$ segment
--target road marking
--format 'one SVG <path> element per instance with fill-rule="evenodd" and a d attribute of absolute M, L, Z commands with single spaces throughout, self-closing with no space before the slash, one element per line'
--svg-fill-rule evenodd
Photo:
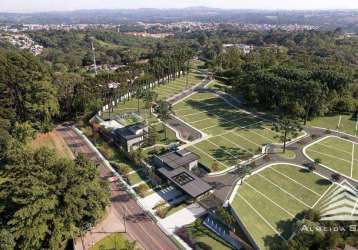
<path fill-rule="evenodd" d="M 265 218 L 265 217 L 260 214 L 246 199 L 242 196 L 240 196 L 241 200 L 242 198 L 243 200 L 257 215 L 279 236 L 282 240 L 287 241 L 276 228 L 273 227 Z"/>
<path fill-rule="evenodd" d="M 274 201 L 264 194 L 248 183 L 244 183 L 256 192 L 260 194 L 260 195 L 264 197 L 271 202 L 281 209 L 293 218 L 295 217 L 294 215 L 284 208 L 278 204 Z"/>
<path fill-rule="evenodd" d="M 280 189 L 282 191 L 290 196 L 302 204 L 309 208 L 311 208 L 311 206 L 310 206 L 304 202 L 297 198 L 293 195 L 282 188 L 270 180 L 266 177 L 260 174 L 257 175 L 261 177 L 264 179 L 268 182 Z"/>
<path fill-rule="evenodd" d="M 316 195 L 319 196 L 320 196 L 322 195 L 318 193 L 311 189 L 307 187 L 301 183 L 282 173 L 273 168 L 270 168 L 270 169 L 279 174 L 289 179 L 299 185 L 310 191 Z"/>

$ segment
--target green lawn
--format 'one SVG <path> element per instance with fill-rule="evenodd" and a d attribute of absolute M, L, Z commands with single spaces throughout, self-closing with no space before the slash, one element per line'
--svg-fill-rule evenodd
<path fill-rule="evenodd" d="M 305 151 L 312 160 L 319 158 L 322 162 L 322 164 L 342 174 L 353 178 L 358 179 L 358 160 L 357 145 L 353 145 L 353 143 L 349 141 L 335 137 L 328 137 L 318 143 L 309 146 Z M 354 154 L 352 158 L 352 153 Z"/>
<path fill-rule="evenodd" d="M 187 88 L 189 88 L 199 83 L 202 79 L 201 77 L 196 74 L 192 73 L 190 73 L 188 77 L 188 84 L 187 81 L 187 76 L 182 76 L 173 81 L 167 82 L 158 86 L 154 88 L 154 91 L 158 94 L 158 98 L 161 99 L 166 99 L 185 90 Z"/>
<path fill-rule="evenodd" d="M 213 81 L 207 86 L 212 89 L 216 89 L 221 91 L 226 92 L 230 91 L 232 88 L 232 86 L 225 84 L 220 81 L 216 80 Z"/>
<path fill-rule="evenodd" d="M 294 219 L 299 217 L 299 213 L 306 209 L 312 208 L 324 193 L 331 185 L 330 181 L 322 178 L 315 174 L 294 166 L 288 165 L 275 165 L 249 177 L 239 189 L 231 206 L 257 243 L 263 250 L 266 246 L 264 242 L 270 239 L 281 240 L 288 240 L 292 233 L 291 228 L 291 224 Z"/>
<path fill-rule="evenodd" d="M 158 138 L 156 142 L 156 144 L 168 144 L 173 143 L 178 141 L 176 134 L 173 130 L 167 127 L 168 126 L 163 127 L 163 124 L 159 123 L 155 125 L 154 126 L 158 134 Z M 166 130 L 166 134 L 167 138 L 165 138 L 165 133 L 164 129 Z"/>
<path fill-rule="evenodd" d="M 113 233 L 95 244 L 91 249 L 92 250 L 105 250 L 124 249 L 125 247 L 125 238 L 123 234 L 119 233 Z"/>
<path fill-rule="evenodd" d="M 199 225 L 198 221 L 197 221 L 192 224 L 186 227 L 186 231 L 187 231 L 194 244 L 197 242 L 201 242 L 204 243 L 209 246 L 214 250 L 227 250 L 232 249 L 229 244 L 225 242 L 202 224 L 201 222 Z"/>
<path fill-rule="evenodd" d="M 284 151 L 280 148 L 278 148 L 274 150 L 274 153 L 278 155 L 283 158 L 288 159 L 294 159 L 296 155 L 294 152 L 294 151 L 286 149 L 285 153 L 282 152 Z"/>
<path fill-rule="evenodd" d="M 320 117 L 308 122 L 309 125 L 312 126 L 320 127 L 335 130 L 353 135 L 356 135 L 356 120 L 352 119 L 352 115 L 334 115 L 330 116 Z"/>
<path fill-rule="evenodd" d="M 134 185 L 146 180 L 143 175 L 141 175 L 137 172 L 133 172 L 135 173 L 132 173 L 128 175 L 127 176 L 130 185 Z"/>
<path fill-rule="evenodd" d="M 199 130 L 211 136 L 212 137 L 188 148 L 200 156 L 200 163 L 210 169 L 215 161 L 218 164 L 219 170 L 224 169 L 248 159 L 261 152 L 262 146 L 269 143 L 278 143 L 277 133 L 271 130 L 271 122 L 260 117 L 257 117 L 230 105 L 221 98 L 211 93 L 197 93 L 174 106 L 174 111 L 177 116 Z"/>

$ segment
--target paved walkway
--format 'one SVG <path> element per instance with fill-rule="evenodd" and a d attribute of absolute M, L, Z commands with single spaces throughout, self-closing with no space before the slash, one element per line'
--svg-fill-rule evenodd
<path fill-rule="evenodd" d="M 87 233 L 82 237 L 76 239 L 75 244 L 75 249 L 80 250 L 85 249 L 89 249 L 94 246 L 95 243 L 99 241 L 113 233 L 124 232 L 125 230 L 124 224 L 122 223 L 123 219 L 120 214 L 117 213 L 115 209 L 114 210 L 112 206 L 107 209 L 107 214 L 106 218 L 99 223 L 94 227 Z M 128 234 L 126 238 L 129 238 Z M 134 240 L 131 237 L 130 240 Z"/>
<path fill-rule="evenodd" d="M 175 230 L 181 227 L 192 223 L 198 218 L 202 215 L 206 213 L 206 209 L 202 208 L 199 204 L 195 203 L 194 203 L 174 213 L 163 219 L 160 219 L 159 222 L 169 233 L 174 234 Z"/>

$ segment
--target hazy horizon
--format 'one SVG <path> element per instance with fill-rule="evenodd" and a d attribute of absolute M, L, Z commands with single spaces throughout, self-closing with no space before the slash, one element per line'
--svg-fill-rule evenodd
<path fill-rule="evenodd" d="M 191 0 L 184 0 L 176 2 L 170 2 L 163 0 L 158 0 L 154 2 L 151 0 L 140 0 L 131 2 L 120 0 L 51 0 L 35 0 L 31 1 L 25 0 L 3 0 L 0 4 L 0 12 L 26 13 L 41 12 L 66 11 L 87 10 L 99 9 L 103 10 L 151 8 L 162 9 L 169 9 L 193 7 L 202 6 L 214 8 L 227 9 L 265 10 L 339 10 L 343 10 L 358 9 L 358 0 L 334 0 L 330 1 L 320 0 L 304 0 L 291 2 L 286 0 L 273 0 L 269 1 L 265 0 L 253 0 L 246 2 L 234 0 L 224 0 L 220 1 L 214 0 L 199 0 L 195 1 Z"/>

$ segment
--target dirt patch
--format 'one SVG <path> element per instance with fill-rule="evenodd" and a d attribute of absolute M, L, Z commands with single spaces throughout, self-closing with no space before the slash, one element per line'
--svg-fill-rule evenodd
<path fill-rule="evenodd" d="M 30 144 L 30 145 L 33 149 L 37 149 L 42 147 L 46 147 L 55 150 L 58 155 L 58 156 L 69 159 L 74 159 L 74 154 L 73 156 L 72 152 L 60 135 L 54 130 L 53 132 L 39 134 Z"/>

